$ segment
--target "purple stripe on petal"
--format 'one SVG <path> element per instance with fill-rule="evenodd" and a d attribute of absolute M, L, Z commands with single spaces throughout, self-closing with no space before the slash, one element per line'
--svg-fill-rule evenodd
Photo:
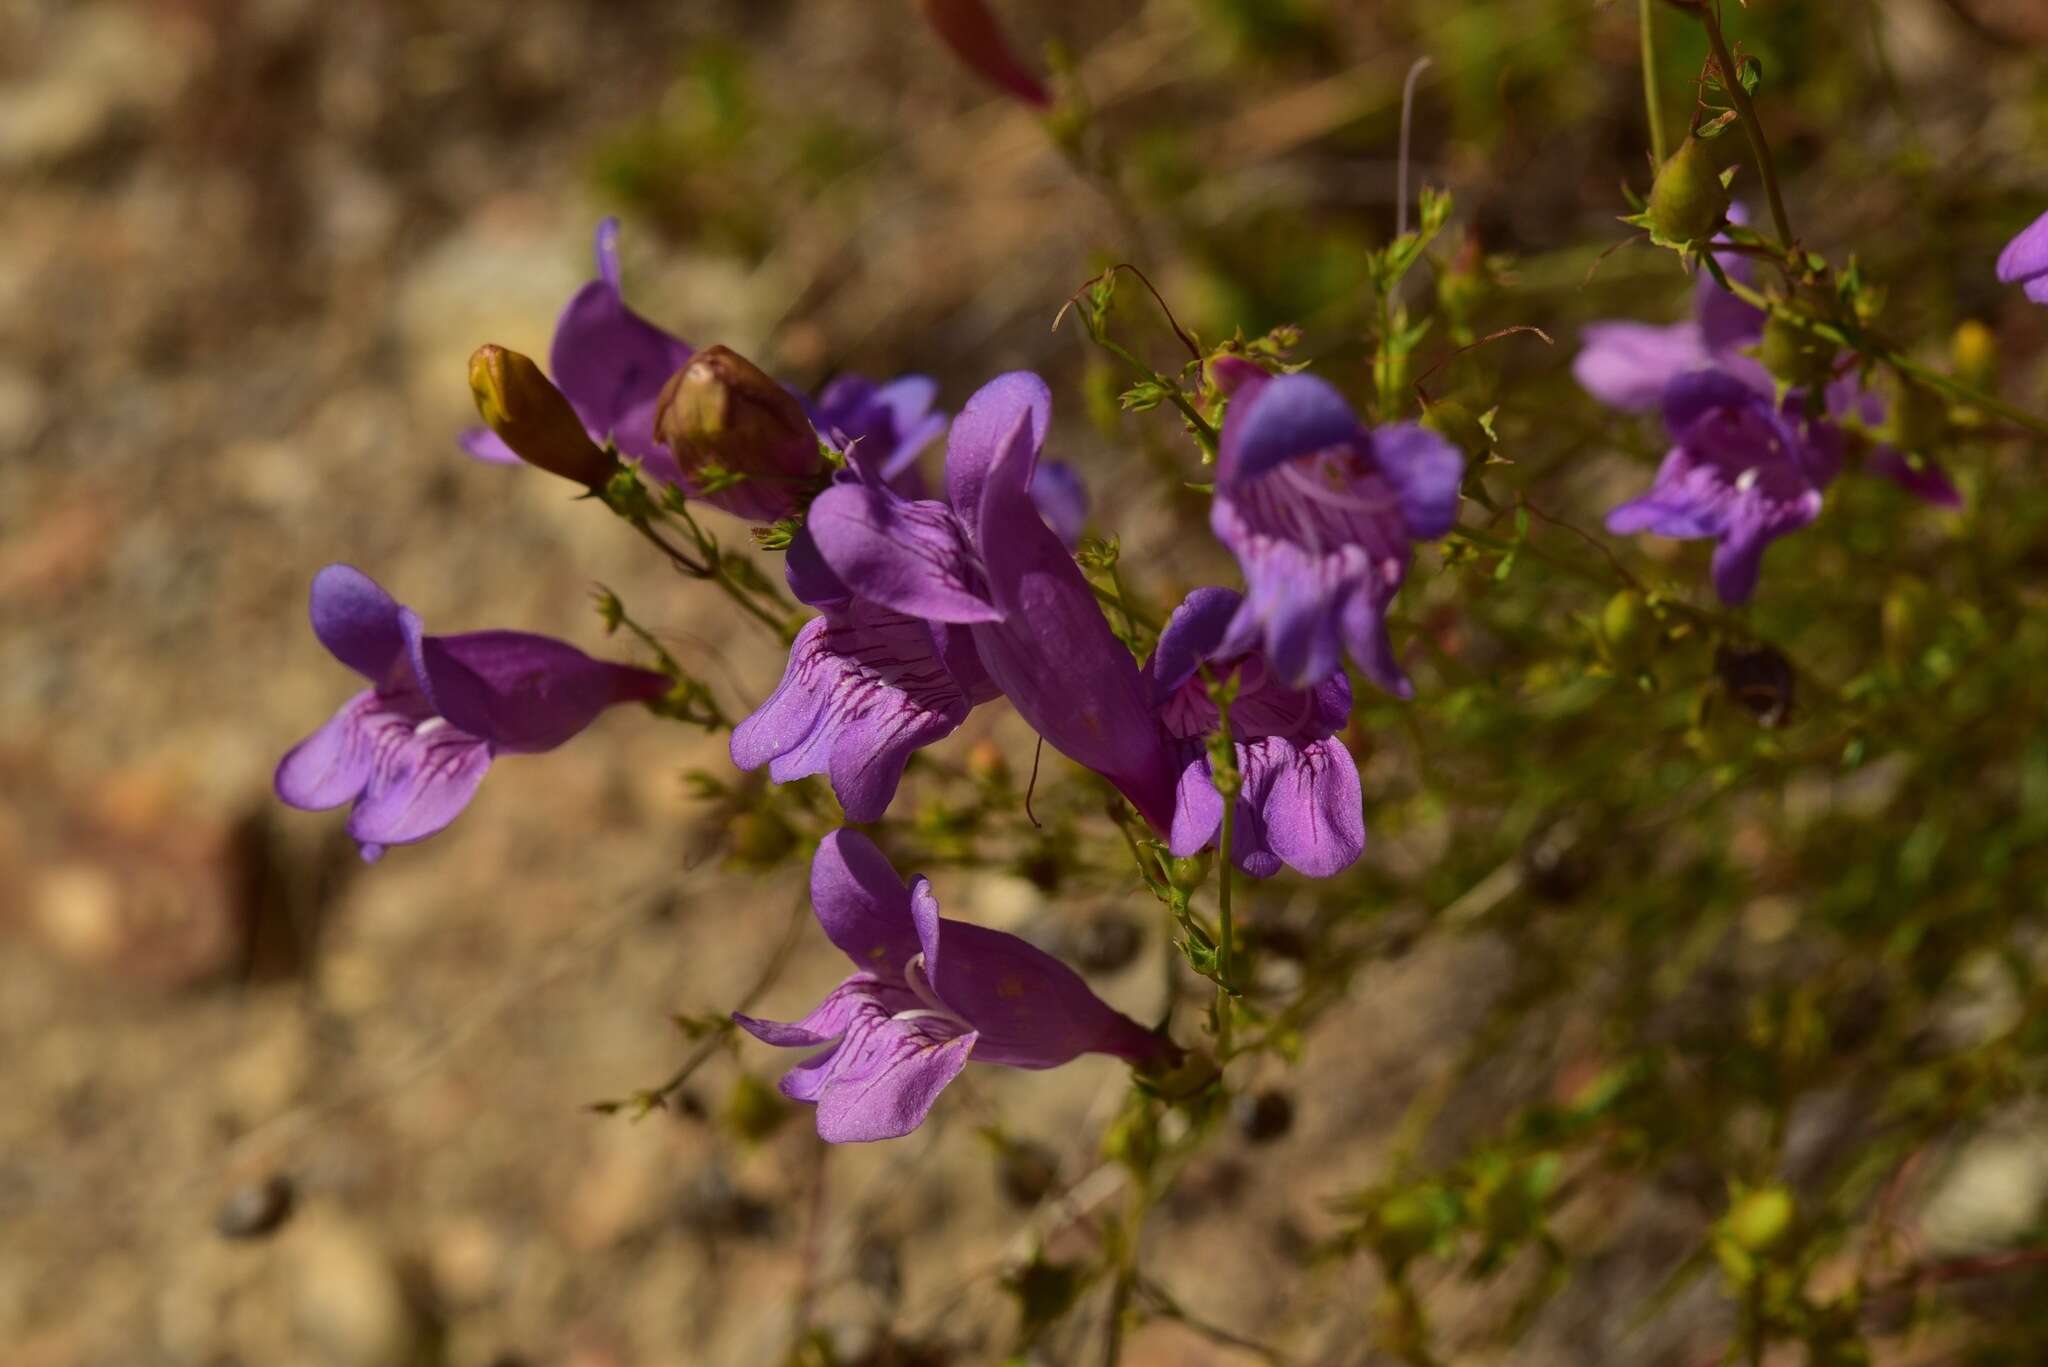
<path fill-rule="evenodd" d="M 434 717 L 408 729 L 382 729 L 367 785 L 348 822 L 349 834 L 361 843 L 383 847 L 419 841 L 445 828 L 469 804 L 492 760 L 489 744 Z"/>

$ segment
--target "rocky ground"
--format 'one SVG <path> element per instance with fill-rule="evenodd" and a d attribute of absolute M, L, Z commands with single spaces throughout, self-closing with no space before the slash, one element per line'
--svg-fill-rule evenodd
<path fill-rule="evenodd" d="M 870 1364 L 987 1360 L 1009 1340 L 1015 1312 L 998 1282 L 1038 1233 L 1059 1240 L 1120 1191 L 1089 1145 L 1125 1087 L 1120 1067 L 1095 1058 L 1048 1076 L 973 1074 L 915 1139 L 825 1154 L 801 1119 L 748 1144 L 723 1117 L 742 1075 L 770 1080 L 779 1061 L 754 1046 L 705 1066 L 680 1109 L 633 1123 L 584 1108 L 663 1078 L 687 1051 L 667 1015 L 722 1011 L 777 953 L 799 886 L 722 869 L 681 772 L 723 766 L 723 742 L 621 711 L 557 755 L 501 764 L 471 812 L 444 836 L 364 870 L 332 818 L 281 811 L 267 791 L 275 759 L 354 686 L 304 629 L 307 579 L 331 559 L 363 566 L 443 630 L 512 624 L 604 648 L 588 591 L 601 578 L 735 702 L 765 693 L 780 664 L 719 601 L 683 586 L 554 482 L 465 463 L 451 443 L 467 412 L 463 359 L 487 338 L 540 354 L 558 306 L 586 275 L 590 226 L 618 201 L 592 154 L 674 94 L 678 55 L 723 43 L 769 54 L 759 98 L 809 113 L 831 89 L 900 137 L 747 260 L 628 214 L 628 289 L 641 309 L 698 342 L 727 341 L 809 381 L 841 366 L 934 372 L 955 405 L 979 377 L 1018 364 L 1071 365 L 1078 343 L 1045 327 L 1118 212 L 1049 150 L 1039 130 L 860 5 L 309 3 L 304 0 L 3 0 L 0 31 L 0 929 L 0 1359 L 26 1367 L 143 1363 L 639 1367 L 776 1362 L 806 1324 Z M 1498 947 L 1476 936 L 1377 964 L 1310 1040 L 1287 1129 L 1247 1118 L 1156 1218 L 1148 1267 L 1198 1317 L 1323 1362 L 1363 1360 L 1371 1286 L 1356 1268 L 1308 1263 L 1330 1192 L 1373 1179 L 1400 1113 L 1503 972 Z M 1515 1361 L 1660 1362 L 1715 1341 L 1713 1297 L 1622 1344 L 1588 1339 L 1605 1305 L 1646 1295 L 1688 1249 L 1650 1197 L 1618 1216 L 1591 1190 L 1579 1220 L 1612 1240 Z M 1101 908 L 1049 904 L 1022 879 L 947 874 L 940 895 L 984 921 L 1058 939 Z M 1089 57 L 1098 90 L 1140 89 L 1181 20 L 1159 5 L 1106 28 Z M 1318 125 L 1313 97 L 1244 122 L 1218 155 L 1249 165 Z M 1137 1334 L 1127 1364 L 1198 1364 L 1251 1359 L 1162 1319 Z M 761 1005 L 795 1012 L 838 973 L 828 948 L 807 936 Z M 1157 1007 L 1156 933 L 1146 921 L 1138 954 L 1097 986 L 1135 1014 Z M 1052 1162 L 1050 1180 L 1010 1179 L 979 1127 L 997 1120 Z M 1113 500 L 1119 476 L 1078 434 L 1072 452 Z M 748 194 L 698 170 L 691 204 Z M 1023 754 L 1020 734 L 977 717 L 976 730 Z M 1080 1339 L 1048 1344 L 1046 1362 L 1081 1361 Z"/>

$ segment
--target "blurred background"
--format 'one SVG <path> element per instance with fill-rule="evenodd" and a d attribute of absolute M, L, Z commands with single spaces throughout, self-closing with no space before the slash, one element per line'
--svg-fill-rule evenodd
<path fill-rule="evenodd" d="M 721 1013 L 769 967 L 763 1015 L 800 1010 L 839 970 L 815 935 L 781 959 L 802 877 L 736 861 L 730 806 L 693 796 L 685 771 L 727 772 L 723 741 L 622 709 L 559 754 L 504 764 L 448 833 L 364 869 L 339 820 L 277 807 L 271 767 L 355 686 L 305 629 L 307 582 L 329 560 L 362 566 L 441 631 L 513 625 L 608 650 L 589 593 L 601 581 L 742 712 L 779 677 L 780 652 L 549 479 L 466 461 L 464 360 L 484 340 L 543 356 L 556 312 L 586 277 L 595 221 L 618 214 L 632 306 L 697 345 L 725 342 L 805 388 L 843 372 L 935 375 L 948 410 L 999 370 L 1038 368 L 1058 395 L 1056 439 L 1153 596 L 1227 572 L 1181 483 L 1201 475 L 1175 422 L 1116 410 L 1121 381 L 1058 308 L 1091 274 L 1132 260 L 1205 341 L 1297 322 L 1325 374 L 1358 386 L 1371 304 L 1363 255 L 1392 235 L 1401 79 L 1418 56 L 1414 176 L 1458 196 L 1440 256 L 1474 268 L 1463 330 L 1540 324 L 1442 375 L 1538 460 L 1545 498 L 1584 526 L 1656 456 L 1654 432 L 1605 416 L 1569 384 L 1576 325 L 1596 316 L 1680 317 L 1690 288 L 1666 254 L 1622 249 L 1623 186 L 1648 186 L 1635 6 L 1580 0 L 1167 0 L 999 5 L 1019 53 L 1069 97 L 1055 128 L 964 72 L 904 5 L 818 0 L 459 4 L 446 0 L 0 0 L 0 1078 L 0 1358 L 11 1364 L 928 1364 L 1001 1360 L 1031 1317 L 1020 1257 L 1087 1241 L 1088 1211 L 1117 1194 L 1097 1142 L 1128 1087 L 1122 1065 L 1095 1057 L 1048 1076 L 973 1071 L 911 1140 L 830 1154 L 766 1088 L 786 1061 L 755 1045 L 709 1057 L 674 1108 L 634 1122 L 585 1109 L 663 1080 L 692 1047 L 667 1018 Z M 1376 701 L 1366 765 L 1371 868 L 1344 921 L 1350 975 L 1303 1031 L 1298 1065 L 1254 1059 L 1233 1108 L 1148 1225 L 1147 1272 L 1212 1333 L 1154 1313 L 1125 1347 L 1130 1365 L 1257 1362 L 1232 1333 L 1308 1364 L 1382 1361 L 1372 1266 L 1328 1254 L 1347 1218 L 1332 1198 L 1380 1179 L 1413 1100 L 1451 1076 L 1526 954 L 1486 918 L 1529 897 L 1519 858 L 1563 791 L 1516 713 L 1445 735 L 1434 780 L 1423 725 Z M 1890 282 L 1890 317 L 1937 362 L 1965 318 L 1994 329 L 2010 398 L 2040 410 L 2048 317 L 1991 277 L 1997 248 L 2048 204 L 2048 12 L 2035 0 L 1757 0 L 1729 24 L 1767 73 L 1762 100 L 1805 240 Z M 1577 1260 L 1509 1335 L 1499 1324 L 1528 1288 L 1485 1278 L 1434 1287 L 1447 1362 L 1713 1362 L 1731 1312 L 1710 1281 L 1677 1280 L 1725 1184 L 1677 1164 L 1646 1181 L 1584 1186 L 1561 1218 Z M 1157 908 L 1130 887 L 1052 881 L 1025 865 L 944 870 L 948 912 L 1023 932 L 1074 957 L 1103 995 L 1144 1018 L 1161 1009 Z M 2038 1225 L 2048 1190 L 2048 1124 L 2021 1092 L 1928 1163 L 1913 1199 L 1930 1246 L 1968 1252 Z M 1447 1146 L 1596 1069 L 1626 1039 L 1559 1016 L 1496 1034 L 1477 1087 L 1447 1087 L 1431 1143 Z M 1667 859 L 1645 899 L 1718 908 L 1763 946 L 1864 847 L 1833 827 L 1764 891 Z M 1915 514 L 1877 493 L 1863 534 L 1912 567 L 1979 545 L 1978 585 L 2040 601 L 2039 499 L 1992 551 L 1967 519 Z M 1567 633 L 1568 609 L 1536 593 L 1446 649 L 1514 693 L 1539 629 Z M 1963 836 L 1922 856 L 1963 861 L 2018 914 L 2043 894 L 2038 840 L 1996 866 Z M 1767 582 L 1839 585 L 1873 631 L 1879 593 L 1821 545 L 1775 553 Z M 1680 121 L 1705 49 L 1694 26 L 1662 17 L 1666 118 Z M 1760 864 L 1782 824 L 1766 802 L 1711 839 Z M 1081 1308 L 1028 1361 L 1093 1361 L 1096 1312 Z M 987 710 L 959 738 L 1029 764 L 1027 734 Z M 1172 336 L 1125 292 L 1122 335 L 1170 369 Z M 1273 925 L 1339 923 L 1284 883 L 1256 904 Z M 1641 873 L 1561 865 L 1562 901 Z M 1449 576 L 1410 593 L 1413 622 L 1444 621 Z M 1595 713 L 1561 705 L 1562 732 L 1653 705 L 1619 696 Z M 1975 751 L 1961 751 L 1936 786 L 1967 807 Z M 1887 1362 L 1962 1361 L 1939 1333 Z M 1599 940 L 1565 924 L 1545 944 L 1559 962 Z M 2022 750 L 2038 690 L 2003 696 Z M 1919 815 L 1866 838 L 1895 847 Z"/>

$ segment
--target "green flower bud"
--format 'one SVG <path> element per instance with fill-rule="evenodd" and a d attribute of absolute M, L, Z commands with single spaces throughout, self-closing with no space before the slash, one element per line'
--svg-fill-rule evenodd
<path fill-rule="evenodd" d="M 1601 635 L 1612 663 L 1620 670 L 1633 670 L 1646 663 L 1657 635 L 1656 624 L 1641 593 L 1625 588 L 1611 597 L 1603 609 L 1601 617 Z"/>
<path fill-rule="evenodd" d="M 1662 238 L 1675 243 L 1708 240 L 1724 223 L 1730 200 L 1710 151 L 1698 138 L 1690 136 L 1657 173 L 1650 196 L 1649 211 L 1654 230 Z"/>
<path fill-rule="evenodd" d="M 1968 320 L 1957 328 L 1951 340 L 1951 363 L 1958 380 L 1974 389 L 1987 392 L 1996 389 L 1998 381 L 1998 353 L 1995 335 L 1987 326 L 1977 320 Z"/>
<path fill-rule="evenodd" d="M 1738 1247 L 1749 1253 L 1763 1252 L 1776 1244 L 1789 1232 L 1796 1212 L 1793 1197 L 1784 1187 L 1770 1186 L 1745 1193 L 1735 1201 L 1721 1222 L 1721 1232 Z"/>
<path fill-rule="evenodd" d="M 1199 889 L 1206 883 L 1211 868 L 1211 860 L 1208 851 L 1202 851 L 1193 855 L 1177 857 L 1170 860 L 1168 867 L 1169 880 L 1172 886 L 1183 893 L 1191 893 Z"/>
<path fill-rule="evenodd" d="M 1881 606 L 1882 636 L 1886 657 L 1895 668 L 1905 669 L 1919 659 L 1933 642 L 1939 625 L 1939 610 L 1934 594 L 1924 582 L 1913 578 L 1900 578 L 1892 585 Z"/>
<path fill-rule="evenodd" d="M 1766 323 L 1761 340 L 1756 349 L 1757 358 L 1771 375 L 1789 387 L 1814 389 L 1826 385 L 1832 378 L 1835 347 L 1774 313 Z"/>
<path fill-rule="evenodd" d="M 594 490 L 603 488 L 618 468 L 616 460 L 595 444 L 566 398 L 529 357 L 489 343 L 475 350 L 469 362 L 469 385 L 482 421 L 524 462 Z"/>
<path fill-rule="evenodd" d="M 1441 400 L 1428 404 L 1421 420 L 1422 426 L 1436 432 L 1473 459 L 1481 459 L 1491 450 L 1493 443 L 1485 428 L 1467 407 L 1453 400 Z"/>
<path fill-rule="evenodd" d="M 711 346 L 697 352 L 665 385 L 657 401 L 655 435 L 671 452 L 696 495 L 739 516 L 771 521 L 791 515 L 800 507 L 802 487 L 821 476 L 823 465 L 818 439 L 797 397 L 741 355 L 723 346 Z"/>

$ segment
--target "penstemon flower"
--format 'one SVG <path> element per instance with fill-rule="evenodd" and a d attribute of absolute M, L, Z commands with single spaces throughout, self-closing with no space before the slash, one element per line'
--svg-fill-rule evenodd
<path fill-rule="evenodd" d="M 1776 356 L 1773 347 L 1798 338 L 1789 325 L 1768 322 L 1764 313 L 1727 291 L 1703 271 L 1695 291 L 1694 318 L 1666 326 L 1616 321 L 1587 324 L 1573 371 L 1582 388 L 1609 407 L 1626 412 L 1660 411 L 1674 442 L 1648 493 L 1611 511 L 1605 525 L 1616 534 L 1647 532 L 1684 539 L 1718 539 L 1712 572 L 1718 595 L 1728 603 L 1744 602 L 1753 594 L 1762 552 L 1771 540 L 1809 525 L 1819 514 L 1823 491 L 1841 469 L 1852 443 L 1844 419 L 1874 431 L 1885 423 L 1888 405 L 1849 374 L 1828 381 L 1815 412 L 1801 387 L 1784 391 L 1760 357 L 1815 370 L 1819 384 L 1832 370 L 1831 355 Z M 1960 494 L 1932 457 L 1873 442 L 1865 448 L 1865 466 L 1927 502 L 1959 506 Z M 1748 282 L 1752 263 L 1730 252 L 1716 257 L 1730 277 Z M 1738 205 L 1730 218 L 1745 221 Z"/>
<path fill-rule="evenodd" d="M 1019 937 L 943 917 L 927 881 L 920 875 L 906 886 L 880 850 L 863 834 L 843 828 L 824 837 L 812 862 L 811 897 L 819 925 L 857 969 L 800 1021 L 783 1023 L 734 1014 L 736 1023 L 763 1042 L 780 1047 L 824 1048 L 786 1073 L 779 1088 L 792 1099 L 817 1105 L 817 1132 L 830 1143 L 901 1138 L 922 1124 L 940 1093 L 970 1060 L 1026 1069 L 1055 1068 L 1087 1052 L 1107 1053 L 1137 1065 L 1166 1061 L 1177 1053 L 1173 1045 L 1100 1001 L 1073 970 Z"/>
<path fill-rule="evenodd" d="M 1349 719 L 1353 694 L 1347 676 L 1337 669 L 1308 689 L 1291 688 L 1274 675 L 1260 649 L 1235 647 L 1225 639 L 1243 601 L 1233 590 L 1214 587 L 1194 590 L 1171 615 L 1144 672 L 1166 730 L 1174 738 L 1179 774 L 1169 848 L 1177 856 L 1192 854 L 1217 842 L 1225 809 L 1212 775 L 1209 742 L 1222 720 L 1208 685 L 1236 680 L 1237 690 L 1227 706 L 1241 783 L 1233 826 L 1232 859 L 1253 877 L 1271 877 L 1284 865 L 1309 876 L 1330 877 L 1352 864 L 1365 847 L 1361 787 L 1357 767 L 1338 734 Z"/>
<path fill-rule="evenodd" d="M 947 500 L 903 498 L 872 467 L 856 462 L 856 477 L 837 483 L 813 503 L 806 523 L 819 561 L 838 585 L 889 610 L 931 622 L 964 626 L 987 677 L 1034 729 L 1059 751 L 1110 779 L 1157 829 L 1166 830 L 1172 814 L 1172 771 L 1162 735 L 1151 713 L 1136 665 L 1103 616 L 1088 583 L 1033 499 L 1034 474 L 1049 419 L 1050 393 L 1037 375 L 1019 372 L 996 378 L 971 397 L 950 428 L 945 474 Z"/>
<path fill-rule="evenodd" d="M 415 842 L 441 831 L 467 806 L 496 754 L 549 751 L 577 735 L 612 704 L 657 699 L 669 685 L 660 673 L 594 660 L 568 643 L 519 631 L 486 631 L 444 636 L 426 636 L 419 619 L 362 572 L 346 565 L 330 565 L 314 576 L 310 614 L 315 635 L 339 661 L 363 675 L 372 686 L 348 699 L 328 722 L 285 755 L 275 774 L 275 791 L 288 806 L 319 811 L 353 802 L 347 828 L 371 861 L 391 845 Z"/>
<path fill-rule="evenodd" d="M 1211 526 L 1236 556 L 1248 586 L 1228 633 L 1239 654 L 1256 645 L 1279 680 L 1298 689 L 1312 687 L 1332 675 L 1347 652 L 1373 682 L 1398 697 L 1411 697 L 1413 688 L 1395 659 L 1384 616 L 1406 575 L 1415 542 L 1443 536 L 1455 522 L 1464 458 L 1443 436 L 1414 423 L 1397 423 L 1367 430 L 1335 387 L 1307 373 L 1274 377 L 1241 366 L 1231 371 L 1236 387 L 1222 430 Z"/>

